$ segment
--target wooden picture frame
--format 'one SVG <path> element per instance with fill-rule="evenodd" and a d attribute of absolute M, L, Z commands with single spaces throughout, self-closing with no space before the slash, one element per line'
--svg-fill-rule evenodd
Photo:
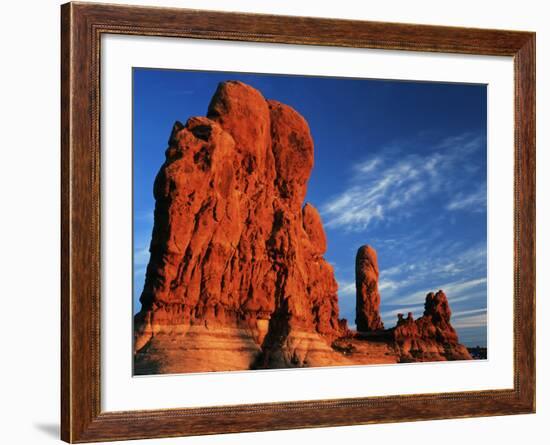
<path fill-rule="evenodd" d="M 301 428 L 529 413 L 535 412 L 535 33 L 311 18 L 83 3 L 69 3 L 61 6 L 61 123 L 62 169 L 61 318 L 61 437 L 69 443 Z M 515 74 L 514 271 L 514 389 L 342 399 L 146 411 L 102 412 L 100 400 L 100 230 L 100 73 L 101 37 L 104 33 L 258 42 L 506 56 L 513 56 Z"/>

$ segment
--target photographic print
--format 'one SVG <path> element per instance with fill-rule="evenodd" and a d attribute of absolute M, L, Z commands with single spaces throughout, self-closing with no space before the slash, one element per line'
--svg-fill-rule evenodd
<path fill-rule="evenodd" d="M 61 438 L 68 442 L 90 442 L 534 413 L 536 389 L 535 343 L 536 125 L 536 36 L 534 32 L 181 9 L 70 2 L 61 6 L 61 247 Z"/>
<path fill-rule="evenodd" d="M 364 365 L 487 359 L 487 85 L 454 83 L 133 68 L 133 257 L 134 375 L 140 375 Z"/>

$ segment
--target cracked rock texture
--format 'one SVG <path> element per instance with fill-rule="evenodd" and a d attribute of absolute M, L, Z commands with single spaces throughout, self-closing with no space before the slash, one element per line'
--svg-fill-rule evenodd
<path fill-rule="evenodd" d="M 431 292 L 426 295 L 424 315 L 415 321 L 411 313 L 405 319 L 402 314 L 398 314 L 398 322 L 393 332 L 395 341 L 399 349 L 400 361 L 404 362 L 411 361 L 467 360 L 472 358 L 467 349 L 459 343 L 457 334 L 451 324 L 451 310 L 445 293 L 441 290 L 435 293 Z"/>
<path fill-rule="evenodd" d="M 207 117 L 193 117 L 184 125 L 176 121 L 170 137 L 165 160 L 155 180 L 154 195 L 156 202 L 153 232 L 145 284 L 141 297 L 142 308 L 135 318 L 136 370 L 158 368 L 158 372 L 177 372 L 178 365 L 169 365 L 160 359 L 149 363 L 162 347 L 169 351 L 190 349 L 200 331 L 208 332 L 211 345 L 227 340 L 221 350 L 231 350 L 238 368 L 247 363 L 251 366 L 303 366 L 339 358 L 326 342 L 340 335 L 345 324 L 338 319 L 337 285 L 332 268 L 323 257 L 326 247 L 326 239 L 319 214 L 311 204 L 304 205 L 307 184 L 314 162 L 313 143 L 307 123 L 293 108 L 275 101 L 265 100 L 258 91 L 242 83 L 230 81 L 219 85 L 209 105 Z M 221 360 L 219 366 L 212 362 L 211 369 L 232 369 L 231 360 Z M 160 340 L 171 335 L 177 344 Z M 202 355 L 195 348 L 188 354 Z"/>

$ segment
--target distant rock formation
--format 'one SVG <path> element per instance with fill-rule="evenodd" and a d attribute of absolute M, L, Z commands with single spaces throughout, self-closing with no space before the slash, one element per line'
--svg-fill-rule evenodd
<path fill-rule="evenodd" d="M 326 238 L 318 212 L 310 203 L 302 207 L 306 192 L 306 184 L 313 166 L 313 143 L 307 123 L 294 109 L 278 102 L 265 100 L 258 91 L 242 83 L 230 81 L 220 84 L 209 105 L 207 117 L 192 117 L 183 125 L 176 121 L 171 134 L 165 160 L 156 178 L 154 186 L 155 208 L 150 260 L 141 297 L 142 308 L 135 318 L 136 373 L 177 372 L 206 366 L 210 370 L 244 369 L 251 366 L 284 367 L 330 362 L 330 356 L 339 357 L 330 347 L 329 340 L 339 336 L 347 327 L 338 317 L 337 285 L 332 268 L 323 257 L 326 247 Z M 202 356 L 216 349 L 216 357 L 201 363 Z"/>
<path fill-rule="evenodd" d="M 446 295 L 440 290 L 436 293 L 428 293 L 426 297 L 424 315 L 415 321 L 411 312 L 405 319 L 402 314 L 398 314 L 398 321 L 393 333 L 394 339 L 399 348 L 401 361 L 426 361 L 449 360 L 464 360 L 472 359 L 466 347 L 460 344 L 456 332 L 450 323 L 451 311 Z"/>
<path fill-rule="evenodd" d="M 436 294 L 427 300 L 425 315 L 419 320 L 400 320 L 395 330 L 385 330 L 379 314 L 378 267 L 375 249 L 366 245 L 358 250 L 356 266 L 358 333 L 348 330 L 347 321 L 339 318 L 337 284 L 332 267 L 323 257 L 328 245 L 319 212 L 310 204 L 303 205 L 308 181 L 314 162 L 313 143 L 307 121 L 289 106 L 265 98 L 256 90 L 240 82 L 229 81 L 220 84 L 209 105 L 207 117 L 192 117 L 184 124 L 176 121 L 170 135 L 163 164 L 154 182 L 155 211 L 149 261 L 143 290 L 140 299 L 142 306 L 134 321 L 134 374 L 146 374 L 240 370 L 244 369 L 388 363 L 411 360 L 466 358 L 451 326 L 447 300 Z"/>
<path fill-rule="evenodd" d="M 379 313 L 380 300 L 380 296 L 378 288 L 379 272 L 376 250 L 367 244 L 358 249 L 356 256 L 355 270 L 356 282 L 356 322 L 357 330 L 361 332 L 375 331 L 385 329 Z"/>

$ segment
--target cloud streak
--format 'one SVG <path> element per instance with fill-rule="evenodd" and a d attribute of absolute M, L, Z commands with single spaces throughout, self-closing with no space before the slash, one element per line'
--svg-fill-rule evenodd
<path fill-rule="evenodd" d="M 421 203 L 431 197 L 444 195 L 448 197 L 447 210 L 481 209 L 486 195 L 486 186 L 469 195 L 457 194 L 456 189 L 461 181 L 450 179 L 458 171 L 466 177 L 469 173 L 464 168 L 464 158 L 482 146 L 482 139 L 465 134 L 445 139 L 437 143 L 426 155 L 413 154 L 399 154 L 397 159 L 389 159 L 388 155 L 372 156 L 354 167 L 348 186 L 321 206 L 321 212 L 328 228 L 341 228 L 348 231 L 361 231 L 375 223 L 405 217 L 422 209 Z M 406 153 L 406 146 L 401 150 Z"/>
<path fill-rule="evenodd" d="M 487 199 L 487 188 L 485 183 L 479 189 L 472 193 L 468 194 L 459 193 L 450 203 L 446 206 L 447 210 L 454 211 L 467 211 L 480 212 L 485 211 L 486 207 Z"/>
<path fill-rule="evenodd" d="M 422 260 L 418 260 L 415 264 L 403 263 L 381 270 L 379 287 L 383 296 L 383 300 L 393 303 L 400 298 L 409 298 L 414 294 L 410 292 L 412 286 L 418 289 L 419 284 L 425 283 L 432 288 L 429 290 L 436 290 L 440 288 L 447 292 L 456 292 L 460 290 L 455 286 L 451 287 L 451 283 L 455 283 L 466 280 L 470 281 L 486 271 L 486 245 L 484 244 L 465 249 L 460 246 L 450 247 L 445 244 L 441 244 L 440 249 L 434 248 L 430 255 Z M 426 288 L 420 292 L 416 292 L 416 296 L 425 297 Z M 400 296 L 406 291 L 406 297 Z"/>
<path fill-rule="evenodd" d="M 420 302 L 424 302 L 426 294 L 432 291 L 443 290 L 447 296 L 451 304 L 461 301 L 465 301 L 476 297 L 480 295 L 484 295 L 486 291 L 487 280 L 484 276 L 479 278 L 471 279 L 464 281 L 459 281 L 440 284 L 435 283 L 432 287 L 410 293 L 404 296 L 391 299 L 388 303 L 395 305 L 419 304 Z"/>
<path fill-rule="evenodd" d="M 483 327 L 487 325 L 487 314 L 485 310 L 483 313 L 481 313 L 464 317 L 453 317 L 452 325 L 455 329 L 459 329 L 479 327 Z"/>
<path fill-rule="evenodd" d="M 339 296 L 355 296 L 356 292 L 356 286 L 355 282 L 353 282 L 339 281 L 339 287 L 338 292 Z"/>

